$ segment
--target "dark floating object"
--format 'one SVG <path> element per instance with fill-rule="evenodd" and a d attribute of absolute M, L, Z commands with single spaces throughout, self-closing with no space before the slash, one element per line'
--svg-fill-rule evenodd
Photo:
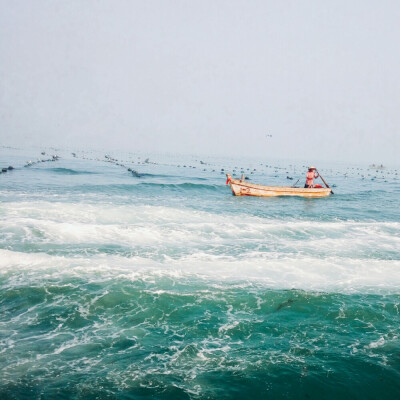
<path fill-rule="evenodd" d="M 8 169 L 6 168 L 2 168 L 2 172 L 4 173 L 8 171 Z"/>
<path fill-rule="evenodd" d="M 27 163 L 24 167 L 29 167 L 35 164 L 40 163 L 49 162 L 53 161 L 53 162 L 58 160 L 61 158 L 57 155 L 52 155 L 52 158 L 46 159 L 39 159 L 36 161 L 35 162 L 29 161 Z"/>
<path fill-rule="evenodd" d="M 41 151 L 41 155 L 44 155 L 47 154 L 43 151 L 42 153 Z"/>
<path fill-rule="evenodd" d="M 9 166 L 8 169 L 9 170 L 13 170 L 15 168 L 13 166 Z"/>
<path fill-rule="evenodd" d="M 288 300 L 280 304 L 279 305 L 276 310 L 277 311 L 281 310 L 283 308 L 288 306 L 294 302 L 294 300 L 292 299 L 288 299 Z"/>

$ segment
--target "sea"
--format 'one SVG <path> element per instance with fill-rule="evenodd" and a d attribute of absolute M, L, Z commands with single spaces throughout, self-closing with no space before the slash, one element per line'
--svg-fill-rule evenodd
<path fill-rule="evenodd" d="M 261 198 L 232 196 L 225 174 L 244 175 L 252 182 L 267 185 L 304 186 L 307 161 L 202 156 L 114 151 L 71 150 L 52 148 L 14 148 L 0 147 L 0 168 L 14 167 L 0 174 L 0 399 L 400 399 L 400 167 L 363 164 L 356 165 L 320 162 L 316 166 L 335 194 L 319 199 L 289 197 Z"/>

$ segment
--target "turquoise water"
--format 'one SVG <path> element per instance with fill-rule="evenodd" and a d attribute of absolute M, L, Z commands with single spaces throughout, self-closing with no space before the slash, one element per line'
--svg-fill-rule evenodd
<path fill-rule="evenodd" d="M 362 165 L 319 164 L 325 180 L 334 185 L 335 195 L 325 199 L 278 198 L 266 199 L 233 197 L 225 182 L 225 171 L 247 174 L 253 182 L 276 185 L 304 184 L 304 163 L 279 161 L 120 153 L 76 152 L 46 149 L 46 156 L 36 150 L 1 148 L 1 168 L 12 164 L 16 169 L 0 175 L 0 399 L 104 398 L 139 399 L 303 398 L 308 399 L 395 399 L 400 395 L 400 211 L 399 207 L 400 181 L 396 167 L 378 170 Z M 37 158 L 49 160 L 52 154 L 61 155 L 57 161 L 36 162 Z"/>

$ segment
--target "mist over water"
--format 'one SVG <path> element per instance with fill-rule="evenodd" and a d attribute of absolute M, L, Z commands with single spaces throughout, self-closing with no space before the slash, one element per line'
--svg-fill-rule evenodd
<path fill-rule="evenodd" d="M 23 145 L 84 146 L 148 151 L 238 155 L 318 159 L 352 162 L 397 163 L 400 146 L 399 87 L 400 56 L 395 38 L 400 36 L 400 7 L 397 1 L 385 1 L 380 5 L 371 0 L 323 2 L 315 0 L 276 2 L 231 0 L 182 2 L 151 0 L 145 2 L 90 0 L 85 2 L 73 1 L 0 1 L 0 110 L 1 143 L 18 147 Z"/>
<path fill-rule="evenodd" d="M 0 369 L 0 393 L 2 398 L 159 398 L 184 399 L 261 397 L 282 398 L 395 398 L 399 392 L 400 212 L 397 206 L 400 189 L 398 170 L 394 167 L 381 170 L 363 165 L 317 165 L 327 182 L 334 187 L 335 195 L 325 199 L 233 197 L 225 181 L 225 172 L 244 173 L 255 183 L 289 186 L 297 181 L 303 186 L 306 169 L 302 163 L 269 160 L 127 153 L 74 152 L 45 149 L 45 156 L 34 150 L 1 148 L 3 168 L 12 165 L 16 169 L 0 174 Z M 52 153 L 61 157 L 50 162 Z"/>

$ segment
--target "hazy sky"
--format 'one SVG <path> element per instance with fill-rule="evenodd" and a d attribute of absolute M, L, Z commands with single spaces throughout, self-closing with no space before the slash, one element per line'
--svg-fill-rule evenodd
<path fill-rule="evenodd" d="M 291 158 L 394 163 L 400 163 L 400 1 L 341 0 L 207 1 L 144 1 L 102 0 L 56 1 L 0 0 L 0 139 L 2 144 L 107 148 L 147 151 L 235 155 L 239 154 Z"/>

